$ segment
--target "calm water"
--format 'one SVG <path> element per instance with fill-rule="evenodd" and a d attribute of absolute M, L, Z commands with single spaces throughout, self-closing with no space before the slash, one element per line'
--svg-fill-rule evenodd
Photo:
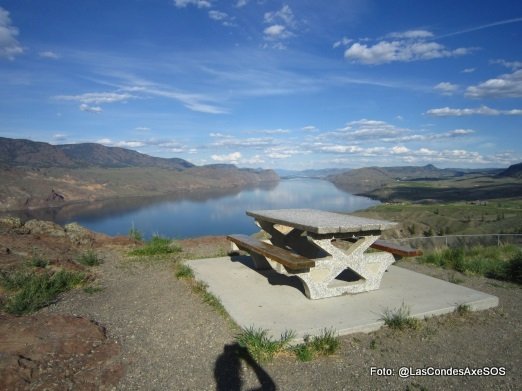
<path fill-rule="evenodd" d="M 223 235 L 233 233 L 251 234 L 259 230 L 252 218 L 245 215 L 245 210 L 293 208 L 312 208 L 330 211 L 350 212 L 376 205 L 377 201 L 343 192 L 327 181 L 314 179 L 286 179 L 269 187 L 248 189 L 234 192 L 228 191 L 188 194 L 158 198 L 137 198 L 88 204 L 48 211 L 41 211 L 44 215 L 27 217 L 53 220 L 60 224 L 68 223 L 74 221 L 92 230 L 112 235 L 127 235 L 133 225 L 147 238 L 157 234 L 173 238 L 182 238 L 209 235 Z"/>

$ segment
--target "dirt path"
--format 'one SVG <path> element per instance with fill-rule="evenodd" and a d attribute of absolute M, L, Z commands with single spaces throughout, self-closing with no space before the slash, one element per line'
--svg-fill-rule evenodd
<path fill-rule="evenodd" d="M 215 389 L 213 374 L 215 362 L 227 343 L 233 339 L 232 331 L 225 320 L 219 316 L 184 284 L 175 278 L 171 264 L 163 263 L 155 263 L 148 265 L 141 263 L 124 261 L 117 251 L 104 255 L 106 260 L 99 268 L 99 283 L 103 289 L 99 292 L 89 295 L 82 291 L 74 292 L 55 305 L 48 308 L 49 312 L 70 313 L 94 319 L 106 327 L 110 338 L 116 339 L 122 345 L 122 361 L 127 367 L 125 375 L 117 388 L 125 390 L 134 389 L 200 389 Z"/>

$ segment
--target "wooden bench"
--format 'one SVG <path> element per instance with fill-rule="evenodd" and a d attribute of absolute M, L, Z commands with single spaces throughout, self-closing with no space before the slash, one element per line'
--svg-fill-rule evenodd
<path fill-rule="evenodd" d="M 227 239 L 235 244 L 239 248 L 250 253 L 255 253 L 281 264 L 291 270 L 299 270 L 308 269 L 315 266 L 315 262 L 310 259 L 276 246 L 256 239 L 246 235 L 237 234 L 235 235 L 228 235 Z"/>
<path fill-rule="evenodd" d="M 404 246 L 382 240 L 378 240 L 369 247 L 379 250 L 389 252 L 397 256 L 402 257 L 407 257 L 420 256 L 423 254 L 421 250 L 416 249 L 406 246 Z"/>
<path fill-rule="evenodd" d="M 421 256 L 423 254 L 421 250 L 415 249 L 407 246 L 403 246 L 383 240 L 376 240 L 370 247 L 381 251 L 385 251 L 391 253 L 395 256 L 400 258 L 405 257 Z M 347 241 L 355 242 L 358 238 L 351 238 Z"/>

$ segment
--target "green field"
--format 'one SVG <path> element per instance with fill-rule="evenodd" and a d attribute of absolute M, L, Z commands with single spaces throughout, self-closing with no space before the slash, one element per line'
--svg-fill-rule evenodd
<path fill-rule="evenodd" d="M 409 237 L 443 235 L 472 234 L 488 234 L 509 233 L 518 234 L 522 233 L 522 199 L 501 199 L 477 202 L 467 202 L 463 201 L 442 203 L 418 204 L 408 202 L 389 204 L 384 204 L 356 213 L 361 216 L 377 218 L 398 222 L 400 227 L 387 233 L 388 237 Z"/>

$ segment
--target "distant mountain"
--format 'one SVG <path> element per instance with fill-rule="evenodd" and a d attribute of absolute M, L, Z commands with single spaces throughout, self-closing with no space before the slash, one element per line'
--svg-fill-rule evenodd
<path fill-rule="evenodd" d="M 293 178 L 305 177 L 310 178 L 324 178 L 332 175 L 336 175 L 351 170 L 347 168 L 327 168 L 325 169 L 319 169 L 297 170 L 275 169 L 276 172 L 280 177 Z"/>
<path fill-rule="evenodd" d="M 378 189 L 394 182 L 401 181 L 434 181 L 460 177 L 471 174 L 490 175 L 495 175 L 501 170 L 497 169 L 462 169 L 452 168 L 440 169 L 431 164 L 423 166 L 381 167 L 372 167 L 355 169 L 336 175 L 329 176 L 328 179 L 340 188 L 353 193 L 363 193 Z"/>
<path fill-rule="evenodd" d="M 505 170 L 497 174 L 498 177 L 507 177 L 522 178 L 522 163 L 520 163 L 512 165 Z"/>
<path fill-rule="evenodd" d="M 134 167 L 158 167 L 182 170 L 195 166 L 191 163 L 180 158 L 170 158 L 172 159 L 154 157 L 131 150 L 117 147 L 107 147 L 100 144 L 90 143 L 57 145 L 21 139 L 0 138 L 0 165 L 9 167 L 52 168 L 77 168 L 94 167 L 111 168 Z"/>

